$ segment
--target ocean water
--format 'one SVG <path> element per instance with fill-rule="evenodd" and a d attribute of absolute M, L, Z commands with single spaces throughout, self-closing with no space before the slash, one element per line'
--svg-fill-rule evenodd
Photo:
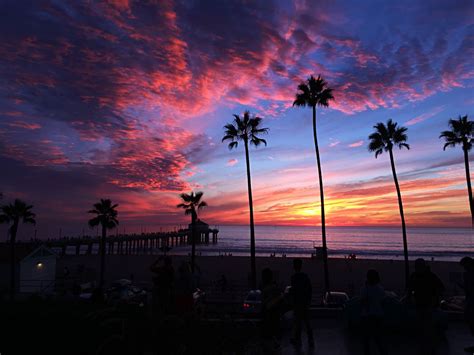
<path fill-rule="evenodd" d="M 396 259 L 403 260 L 403 248 L 401 228 L 383 227 L 328 227 L 327 232 L 328 257 L 337 257 L 342 258 L 353 252 L 359 258 Z M 456 261 L 465 256 L 474 256 L 474 231 L 469 228 L 412 228 L 407 230 L 408 247 L 410 260 L 421 257 L 439 260 Z M 279 256 L 285 254 L 291 256 L 309 257 L 314 250 L 314 246 L 321 246 L 321 231 L 319 227 L 274 226 L 256 226 L 256 252 L 258 256 L 269 256 L 272 252 Z M 199 245 L 196 250 L 203 255 L 216 255 L 220 253 L 232 253 L 232 255 L 249 255 L 249 226 L 219 226 L 219 237 L 217 245 Z M 174 253 L 181 253 L 176 247 Z"/>

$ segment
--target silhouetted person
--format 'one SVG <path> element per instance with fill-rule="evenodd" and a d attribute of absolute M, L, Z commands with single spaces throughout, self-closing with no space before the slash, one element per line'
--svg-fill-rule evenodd
<path fill-rule="evenodd" d="M 464 268 L 463 279 L 463 284 L 461 285 L 465 293 L 466 300 L 465 301 L 465 318 L 469 326 L 472 335 L 474 336 L 474 259 L 467 257 L 463 257 L 460 262 L 461 266 Z M 469 353 L 474 354 L 474 346 L 470 346 L 463 349 Z"/>
<path fill-rule="evenodd" d="M 154 275 L 153 278 L 153 287 L 152 294 L 153 300 L 152 309 L 154 317 L 159 317 L 169 312 L 171 307 L 172 293 L 174 278 L 174 271 L 171 258 L 169 257 L 162 258 L 160 257 L 154 262 L 150 268 Z"/>
<path fill-rule="evenodd" d="M 282 300 L 282 296 L 280 291 L 273 279 L 273 273 L 271 269 L 265 268 L 262 272 L 262 283 L 261 287 L 262 295 L 262 316 L 263 320 L 262 327 L 262 334 L 264 339 L 273 341 L 271 345 L 273 349 L 278 348 L 279 344 L 277 339 L 279 330 L 280 316 L 280 305 Z"/>
<path fill-rule="evenodd" d="M 444 286 L 440 280 L 429 268 L 426 264 L 424 259 L 419 258 L 415 262 L 415 272 L 410 276 L 409 283 L 409 291 L 408 296 L 414 298 L 419 327 L 420 343 L 420 354 L 434 354 L 435 326 L 433 319 L 433 312 L 439 304 L 440 297 L 444 290 Z"/>
<path fill-rule="evenodd" d="M 312 293 L 312 289 L 311 282 L 307 274 L 302 272 L 302 260 L 298 258 L 293 260 L 294 273 L 291 279 L 291 288 L 290 293 L 294 314 L 294 321 L 293 338 L 291 339 L 291 343 L 296 346 L 301 345 L 301 333 L 302 323 L 304 323 L 307 332 L 308 342 L 311 347 L 314 346 L 314 342 L 310 319 L 309 308 L 311 303 Z"/>
<path fill-rule="evenodd" d="M 364 350 L 366 355 L 370 354 L 370 345 L 371 339 L 373 339 L 380 354 L 383 355 L 387 354 L 384 344 L 381 338 L 381 335 L 383 327 L 383 318 L 384 314 L 382 302 L 385 296 L 384 290 L 380 283 L 380 278 L 378 272 L 372 269 L 367 272 L 366 286 L 361 289 L 361 295 L 362 315 L 364 330 Z"/>
<path fill-rule="evenodd" d="M 178 276 L 176 281 L 175 294 L 175 300 L 176 310 L 178 314 L 183 315 L 187 315 L 191 313 L 193 309 L 193 300 L 194 284 L 192 271 L 189 263 L 183 261 L 180 266 L 178 270 Z"/>

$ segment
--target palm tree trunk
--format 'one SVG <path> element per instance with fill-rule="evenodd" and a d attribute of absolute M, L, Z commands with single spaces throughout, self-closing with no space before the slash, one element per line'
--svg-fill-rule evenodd
<path fill-rule="evenodd" d="M 463 148 L 465 164 L 465 168 L 467 185 L 468 193 L 471 215 L 471 223 L 473 229 L 474 227 L 474 202 L 471 184 L 470 175 L 469 161 L 468 156 L 468 150 Z"/>
<path fill-rule="evenodd" d="M 106 241 L 106 227 L 104 224 L 102 227 L 102 234 L 100 242 L 100 273 L 99 286 L 101 290 L 103 290 L 104 284 L 105 265 L 105 261 Z"/>
<path fill-rule="evenodd" d="M 399 206 L 400 215 L 402 224 L 403 245 L 404 251 L 405 275 L 405 284 L 408 289 L 409 275 L 409 267 L 408 254 L 407 237 L 403 206 L 401 194 L 397 176 L 396 171 L 392 149 L 389 150 L 391 166 L 394 180 L 396 188 Z"/>
<path fill-rule="evenodd" d="M 325 287 L 325 291 L 329 293 L 330 287 L 329 275 L 328 266 L 328 259 L 327 246 L 326 233 L 325 216 L 324 193 L 322 171 L 320 159 L 319 149 L 317 136 L 316 115 L 316 108 L 317 107 L 313 106 L 313 130 L 315 150 L 317 163 L 319 182 L 320 193 L 321 215 L 322 240 L 323 256 L 324 277 Z"/>
<path fill-rule="evenodd" d="M 255 235 L 254 226 L 253 205 L 252 190 L 251 181 L 250 164 L 248 144 L 248 140 L 245 140 L 245 151 L 247 172 L 248 194 L 249 203 L 250 221 L 250 241 L 251 263 L 251 285 L 252 289 L 256 289 L 257 285 L 256 266 Z"/>
<path fill-rule="evenodd" d="M 11 228 L 10 229 L 10 255 L 11 259 L 10 272 L 10 299 L 12 302 L 15 298 L 16 290 L 16 257 L 15 250 L 16 238 L 18 227 L 19 221 L 15 220 Z"/>
<path fill-rule="evenodd" d="M 191 254 L 191 270 L 194 275 L 195 269 L 195 261 L 196 241 L 196 224 L 197 216 L 196 212 L 192 211 L 191 238 L 192 249 Z"/>

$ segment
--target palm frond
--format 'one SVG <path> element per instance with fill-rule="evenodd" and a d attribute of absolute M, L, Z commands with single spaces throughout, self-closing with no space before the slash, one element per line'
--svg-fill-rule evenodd
<path fill-rule="evenodd" d="M 202 191 L 195 192 L 193 191 L 188 194 L 184 193 L 180 194 L 180 196 L 183 200 L 183 201 L 187 203 L 181 203 L 176 206 L 179 208 L 183 208 L 185 213 L 185 215 L 191 215 L 196 213 L 196 210 L 198 210 L 208 205 L 205 201 L 201 201 L 202 198 L 204 194 Z M 183 199 L 185 198 L 186 200 Z"/>
<path fill-rule="evenodd" d="M 199 202 L 203 195 L 203 192 L 201 191 L 199 191 L 195 193 L 194 196 L 194 202 L 197 203 Z"/>
<path fill-rule="evenodd" d="M 441 132 L 439 138 L 444 138 L 445 142 L 443 147 L 444 151 L 447 147 L 454 147 L 457 145 L 461 145 L 464 150 L 469 151 L 471 150 L 474 138 L 474 121 L 470 121 L 467 115 L 463 116 L 459 116 L 458 119 L 449 119 L 448 124 L 451 129 Z"/>
<path fill-rule="evenodd" d="M 99 225 L 101 222 L 101 218 L 99 217 L 95 217 L 93 218 L 88 221 L 88 225 L 91 227 L 95 227 Z"/>
<path fill-rule="evenodd" d="M 238 143 L 239 142 L 235 141 L 228 144 L 229 151 L 230 150 L 231 150 L 235 148 L 237 148 L 238 144 Z"/>
<path fill-rule="evenodd" d="M 368 150 L 371 152 L 375 152 L 375 156 L 376 158 L 385 151 L 389 151 L 392 150 L 393 146 L 398 146 L 399 149 L 405 148 L 410 149 L 409 145 L 406 142 L 408 138 L 406 133 L 407 129 L 406 127 L 398 126 L 399 125 L 390 118 L 385 124 L 381 122 L 377 123 L 374 127 L 375 131 L 369 135 L 369 141 Z"/>
<path fill-rule="evenodd" d="M 266 140 L 261 138 L 253 137 L 250 141 L 250 143 L 254 145 L 256 147 L 260 146 L 261 144 L 265 144 L 263 145 L 267 146 L 267 144 Z"/>
<path fill-rule="evenodd" d="M 88 221 L 89 227 L 95 227 L 101 225 L 107 229 L 111 229 L 117 226 L 119 222 L 117 218 L 118 214 L 117 207 L 120 205 L 116 204 L 113 204 L 110 199 L 100 199 L 100 202 L 93 204 L 94 208 L 88 211 L 88 213 L 97 215 Z"/>
<path fill-rule="evenodd" d="M 331 100 L 334 100 L 333 89 L 328 87 L 327 82 L 319 74 L 317 78 L 311 75 L 305 82 L 299 84 L 297 88 L 297 92 L 295 95 L 295 99 L 292 106 L 303 107 L 307 106 L 312 107 L 320 106 L 324 107 L 328 107 Z"/>
<path fill-rule="evenodd" d="M 6 223 L 17 222 L 21 220 L 24 223 L 36 224 L 35 218 L 37 216 L 31 210 L 33 209 L 33 205 L 29 205 L 19 199 L 15 199 L 13 203 L 8 204 L 1 207 L 0 223 Z"/>
<path fill-rule="evenodd" d="M 231 150 L 238 147 L 238 142 L 241 141 L 249 142 L 254 145 L 258 146 L 263 141 L 259 141 L 258 135 L 263 134 L 267 134 L 269 129 L 261 126 L 263 120 L 260 116 L 251 115 L 249 111 L 245 111 L 242 116 L 242 117 L 234 113 L 234 124 L 226 124 L 224 127 L 224 136 L 221 142 L 230 141 L 227 147 Z"/>

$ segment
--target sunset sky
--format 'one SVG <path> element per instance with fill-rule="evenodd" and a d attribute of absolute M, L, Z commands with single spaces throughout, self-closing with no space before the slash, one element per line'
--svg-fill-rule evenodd
<path fill-rule="evenodd" d="M 327 223 L 332 226 L 359 225 L 399 225 L 396 195 L 387 154 L 376 159 L 366 148 L 373 124 L 390 118 L 407 127 L 411 150 L 396 151 L 395 157 L 409 226 L 470 226 L 463 156 L 460 148 L 444 150 L 439 131 L 447 129 L 447 120 L 464 114 L 474 117 L 474 4 L 471 0 L 435 1 L 419 0 L 383 1 L 141 1 L 24 1 L 2 1 L 0 5 L 0 185 L 4 203 L 18 197 L 34 205 L 41 236 L 62 228 L 65 233 L 77 232 L 86 226 L 90 206 L 100 198 L 111 198 L 119 207 L 120 224 L 131 229 L 144 225 L 150 230 L 164 224 L 186 223 L 188 218 L 176 207 L 179 193 L 202 189 L 209 205 L 201 217 L 212 224 L 247 224 L 248 212 L 244 153 L 241 147 L 231 152 L 221 141 L 224 125 L 246 109 L 264 118 L 264 126 L 269 127 L 268 146 L 251 150 L 251 158 L 256 224 L 314 225 L 319 223 L 319 193 L 311 128 L 311 110 L 291 107 L 298 83 L 312 74 L 321 74 L 334 90 L 335 100 L 329 108 L 318 109 L 318 127 L 328 210 Z"/>

